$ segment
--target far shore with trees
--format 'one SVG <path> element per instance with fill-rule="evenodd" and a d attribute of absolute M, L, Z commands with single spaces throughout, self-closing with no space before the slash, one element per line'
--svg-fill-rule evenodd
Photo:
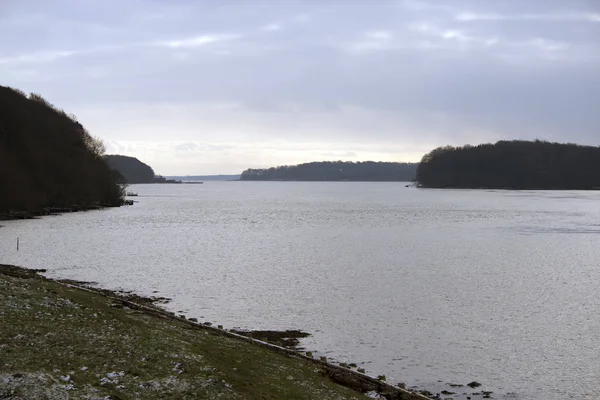
<path fill-rule="evenodd" d="M 91 135 L 74 116 L 54 106 L 39 94 L 28 94 L 16 89 L 0 86 L 0 219 L 22 218 L 50 213 L 118 206 L 125 204 L 125 184 L 148 183 L 182 183 L 181 181 L 157 176 L 152 168 L 135 158 L 119 155 L 105 155 L 105 148 L 101 140 Z M 600 147 L 542 141 L 504 140 L 493 144 L 438 147 L 425 155 L 420 163 L 324 161 L 261 169 L 246 169 L 240 176 L 240 181 L 327 181 L 416 182 L 417 187 L 428 188 L 588 190 L 600 190 Z"/>
<path fill-rule="evenodd" d="M 504 140 L 491 144 L 439 147 L 424 155 L 420 163 L 322 161 L 260 169 L 246 169 L 240 176 L 241 181 L 348 181 L 415 182 L 419 188 L 541 190 L 600 190 L 600 147 L 568 143 L 564 144 L 546 141 Z"/>
<path fill-rule="evenodd" d="M 494 144 L 469 145 L 458 147 L 449 146 L 436 148 L 424 156 L 417 170 L 417 181 L 419 186 L 425 188 L 446 188 L 538 190 L 600 190 L 600 147 L 554 143 L 540 140 L 532 141 L 512 140 L 514 141 L 499 141 Z"/>
<path fill-rule="evenodd" d="M 135 157 L 120 155 L 105 155 L 103 158 L 110 168 L 118 172 L 121 176 L 121 182 L 127 184 L 163 183 L 182 183 L 180 180 L 168 179 L 160 175 L 156 175 L 152 168 Z"/>
<path fill-rule="evenodd" d="M 362 162 L 330 161 L 306 163 L 292 166 L 280 166 L 275 168 L 261 169 L 248 169 L 242 172 L 239 180 L 246 181 L 385 181 L 408 182 L 415 178 L 418 163 L 378 162 L 368 161 Z"/>

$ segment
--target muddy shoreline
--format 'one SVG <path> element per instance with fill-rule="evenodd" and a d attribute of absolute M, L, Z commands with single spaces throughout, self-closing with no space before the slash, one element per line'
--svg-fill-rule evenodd
<path fill-rule="evenodd" d="M 299 331 L 278 332 L 272 331 L 232 331 L 224 329 L 220 326 L 215 327 L 206 323 L 199 323 L 194 319 L 176 315 L 159 307 L 159 304 L 163 304 L 169 299 L 157 297 L 146 297 L 128 292 L 122 292 L 105 289 L 98 289 L 91 286 L 90 282 L 81 282 L 69 280 L 55 280 L 39 275 L 47 271 L 43 269 L 29 269 L 12 265 L 0 264 L 0 274 L 3 274 L 24 279 L 39 279 L 54 282 L 95 295 L 103 296 L 113 300 L 113 306 L 118 308 L 125 307 L 163 318 L 170 318 L 187 324 L 191 329 L 206 330 L 228 337 L 245 341 L 291 357 L 299 358 L 322 367 L 322 374 L 341 385 L 366 394 L 377 394 L 380 398 L 390 400 L 425 400 L 438 397 L 427 397 L 415 391 L 410 391 L 400 386 L 394 386 L 385 382 L 381 377 L 378 379 L 348 368 L 332 364 L 323 359 L 316 359 L 299 351 L 257 339 L 257 337 L 278 341 L 291 338 L 296 340 L 309 334 Z M 292 340 L 291 344 L 297 343 Z"/>
<path fill-rule="evenodd" d="M 124 206 L 129 205 L 133 205 L 134 200 L 124 200 L 118 204 L 102 204 L 83 206 L 74 205 L 67 207 L 47 207 L 39 210 L 31 211 L 18 211 L 0 212 L 0 221 L 6 221 L 30 219 L 34 219 L 46 216 L 59 215 L 67 213 L 90 211 Z"/>
<path fill-rule="evenodd" d="M 192 329 L 210 330 L 224 336 L 237 338 L 293 357 L 300 358 L 323 367 L 323 373 L 335 382 L 341 385 L 363 393 L 378 393 L 381 399 L 393 399 L 424 400 L 429 399 L 452 400 L 485 398 L 483 399 L 495 398 L 493 392 L 484 390 L 477 381 L 463 384 L 452 383 L 439 381 L 435 384 L 424 386 L 408 386 L 402 382 L 392 386 L 387 383 L 384 376 L 374 377 L 365 374 L 364 370 L 351 363 L 343 363 L 334 364 L 325 357 L 315 357 L 312 353 L 299 346 L 300 339 L 310 336 L 310 333 L 297 330 L 280 331 L 258 330 L 225 329 L 220 325 L 214 325 L 210 322 L 200 322 L 195 318 L 165 310 L 161 305 L 168 303 L 171 299 L 165 297 L 149 296 L 142 296 L 133 292 L 98 288 L 95 282 L 86 282 L 67 279 L 53 279 L 40 275 L 48 271 L 44 269 L 32 269 L 11 265 L 0 264 L 0 274 L 29 279 L 40 279 L 55 282 L 73 288 L 112 299 L 114 308 L 127 307 L 148 314 L 163 318 L 167 317 L 190 325 Z M 509 398 L 518 398 L 513 392 Z"/>

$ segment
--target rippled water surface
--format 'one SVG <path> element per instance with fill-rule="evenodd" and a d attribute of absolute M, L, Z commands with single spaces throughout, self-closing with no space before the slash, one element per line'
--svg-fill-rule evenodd
<path fill-rule="evenodd" d="M 462 383 L 478 380 L 498 398 L 541 399 L 597 399 L 600 388 L 600 192 L 539 192 L 422 190 L 393 183 L 355 183 L 215 182 L 202 185 L 137 185 L 129 189 L 139 193 L 135 206 L 22 221 L 0 222 L 0 262 L 48 269 L 48 276 L 98 282 L 103 287 L 128 289 L 173 298 L 168 308 L 230 327 L 276 329 L 299 328 L 314 334 L 303 345 L 337 360 L 360 363 L 372 374 L 385 374 L 392 383 L 400 381 L 425 387 L 439 381 Z M 16 237 L 20 237 L 20 251 L 16 251 Z"/>

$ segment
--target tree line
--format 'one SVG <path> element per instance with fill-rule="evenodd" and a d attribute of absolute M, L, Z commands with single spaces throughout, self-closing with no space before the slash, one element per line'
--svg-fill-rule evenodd
<path fill-rule="evenodd" d="M 282 166 L 265 169 L 248 169 L 242 172 L 239 180 L 252 181 L 405 181 L 412 181 L 416 175 L 417 163 L 379 162 L 368 161 L 362 162 L 324 161 L 321 162 L 313 162 L 290 166 Z"/>
<path fill-rule="evenodd" d="M 121 183 L 130 184 L 163 183 L 183 183 L 179 180 L 166 178 L 161 175 L 156 175 L 152 168 L 135 157 L 120 155 L 106 155 L 102 157 L 109 167 L 117 172 L 122 176 Z"/>
<path fill-rule="evenodd" d="M 573 190 L 600 189 L 600 147 L 556 143 L 544 141 L 529 141 L 513 140 L 475 146 L 454 147 L 450 146 L 436 148 L 424 156 L 417 170 L 417 181 L 420 187 L 437 188 L 485 188 L 508 189 L 558 189 Z"/>
<path fill-rule="evenodd" d="M 136 158 L 122 155 L 105 155 L 103 158 L 110 168 L 119 172 L 123 177 L 124 183 L 132 184 L 149 183 L 153 183 L 155 180 L 155 172 L 150 166 L 142 162 Z"/>
<path fill-rule="evenodd" d="M 105 149 L 103 143 L 98 139 L 93 137 L 79 122 L 75 116 L 57 108 L 37 93 L 28 95 L 17 89 L 0 86 L 0 214 L 7 215 L 14 213 L 34 214 L 57 208 L 89 208 L 97 206 L 117 206 L 123 203 L 123 187 L 118 184 L 119 174 L 109 168 L 102 158 Z"/>

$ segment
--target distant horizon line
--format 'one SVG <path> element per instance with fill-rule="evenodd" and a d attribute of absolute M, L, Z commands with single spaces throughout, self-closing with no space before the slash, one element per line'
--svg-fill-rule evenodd
<path fill-rule="evenodd" d="M 324 160 L 322 161 L 315 161 L 301 162 L 297 164 L 283 164 L 275 166 L 255 167 L 249 167 L 244 169 L 244 171 L 249 169 L 262 169 L 277 168 L 283 166 L 295 166 L 303 164 L 313 163 L 332 162 L 349 162 L 356 163 L 361 162 L 389 163 L 412 164 L 419 164 L 421 161 L 379 161 L 371 160 L 355 161 L 333 160 Z M 228 173 L 206 174 L 156 174 L 168 178 L 195 177 L 216 177 L 223 176 L 227 177 L 234 176 L 242 176 L 243 171 L 236 173 Z"/>
<path fill-rule="evenodd" d="M 234 176 L 239 176 L 242 174 L 240 173 L 224 173 L 220 174 L 191 174 L 179 175 L 181 174 L 175 175 L 167 175 L 160 174 L 158 175 L 162 176 L 166 178 L 179 177 L 217 177 L 221 176 L 225 177 Z"/>

